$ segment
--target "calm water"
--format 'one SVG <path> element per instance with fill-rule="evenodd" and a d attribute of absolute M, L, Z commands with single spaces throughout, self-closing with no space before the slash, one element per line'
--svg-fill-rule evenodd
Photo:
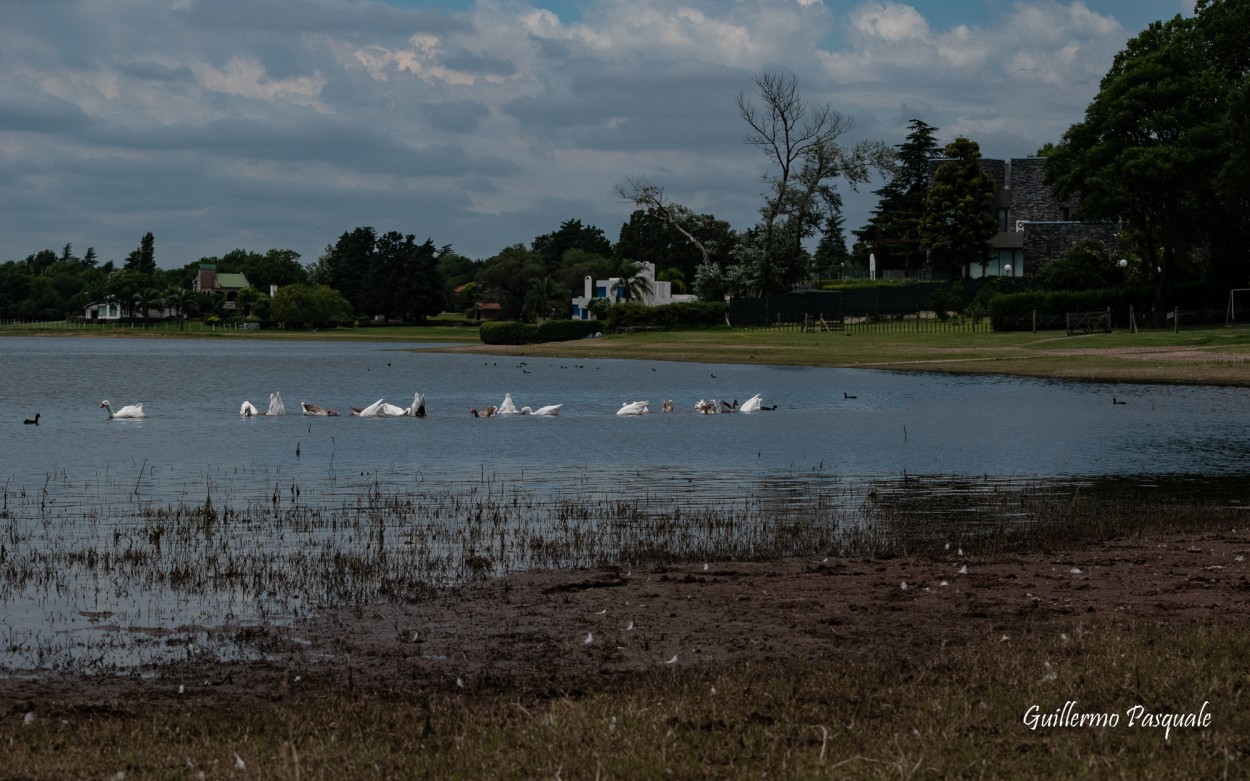
<path fill-rule="evenodd" d="M 800 502 L 821 491 L 831 477 L 841 486 L 902 475 L 965 476 L 1004 481 L 1188 475 L 1196 479 L 1243 474 L 1250 455 L 1250 395 L 1245 389 L 1101 384 L 878 371 L 617 361 L 579 361 L 446 355 L 383 344 L 68 338 L 0 338 L 1 527 L 12 561 L 17 550 L 78 544 L 77 537 L 105 544 L 137 502 L 199 504 L 211 493 L 215 506 L 253 501 L 298 487 L 305 503 L 356 496 L 364 487 L 459 490 L 501 481 L 543 494 L 601 497 L 660 496 L 677 503 L 774 491 Z M 58 585 L 0 589 L 0 670 L 77 663 L 102 651 L 112 665 L 162 656 L 159 651 L 134 652 L 144 636 L 181 627 L 299 616 L 290 599 L 277 608 L 255 594 L 147 592 L 140 582 L 106 583 L 87 569 L 58 575 Z M 416 391 L 426 395 L 428 418 L 355 418 L 347 412 L 382 398 L 406 407 Z M 559 417 L 472 418 L 467 409 L 500 403 L 508 392 L 519 407 L 564 403 Z M 758 392 L 775 412 L 699 416 L 692 408 L 701 399 L 745 400 Z M 275 389 L 285 398 L 287 416 L 244 419 L 237 413 L 244 398 L 263 409 Z M 148 419 L 110 422 L 99 404 L 106 398 L 116 407 L 142 401 Z M 337 408 L 342 418 L 312 418 L 299 415 L 300 400 Z M 614 416 L 622 402 L 649 400 L 654 413 L 639 417 Z M 184 648 L 211 646 L 207 631 L 185 629 Z M 658 412 L 664 399 L 674 400 L 677 413 Z M 79 509 L 97 519 L 77 528 Z M 214 649 L 221 656 L 245 654 L 239 649 Z M 22 424 L 41 412 L 39 426 Z M 271 544 L 263 533 L 253 544 Z"/>
<path fill-rule="evenodd" d="M 737 366 L 601 360 L 499 359 L 404 350 L 380 344 L 0 338 L 0 431 L 4 444 L 0 480 L 13 488 L 42 485 L 48 474 L 112 477 L 158 496 L 203 485 L 208 473 L 238 474 L 237 488 L 277 470 L 305 484 L 378 472 L 400 481 L 445 474 L 451 479 L 479 477 L 484 471 L 546 480 L 573 473 L 664 475 L 673 469 L 741 479 L 772 472 L 819 469 L 850 476 L 899 474 L 1040 475 L 1236 474 L 1244 470 L 1250 450 L 1250 395 L 1245 389 L 1101 384 L 859 370 Z M 426 419 L 363 419 L 346 413 L 381 398 L 406 407 L 418 390 L 427 396 Z M 501 401 L 509 392 L 518 406 L 564 403 L 560 416 L 473 419 L 466 410 Z M 753 415 L 697 415 L 691 409 L 700 398 L 746 399 L 757 392 L 777 410 Z M 282 392 L 288 416 L 242 419 L 237 412 L 246 398 L 263 410 L 273 389 Z M 149 417 L 142 421 L 107 421 L 102 399 L 121 405 L 142 402 Z M 339 409 L 342 418 L 308 418 L 298 414 L 301 399 Z M 626 418 L 613 415 L 623 402 L 649 400 L 657 414 Z M 664 399 L 674 400 L 678 414 L 657 413 Z M 41 412 L 38 428 L 21 422 Z M 1130 403 L 1112 406 L 1113 394 Z"/>

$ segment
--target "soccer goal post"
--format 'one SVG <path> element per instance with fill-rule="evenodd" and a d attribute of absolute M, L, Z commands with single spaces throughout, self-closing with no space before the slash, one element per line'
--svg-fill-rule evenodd
<path fill-rule="evenodd" d="M 1250 288 L 1242 288 L 1240 289 L 1230 289 L 1230 291 L 1226 313 L 1226 327 L 1250 324 Z"/>

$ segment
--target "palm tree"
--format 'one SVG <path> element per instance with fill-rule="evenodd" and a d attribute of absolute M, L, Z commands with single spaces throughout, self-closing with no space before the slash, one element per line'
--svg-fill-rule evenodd
<path fill-rule="evenodd" d="M 162 294 L 156 289 L 152 287 L 145 287 L 135 295 L 135 305 L 140 311 L 144 324 L 144 328 L 146 328 L 150 310 L 152 306 L 160 306 L 164 300 Z"/>
<path fill-rule="evenodd" d="M 170 287 L 165 293 L 165 304 L 176 313 L 179 323 L 179 330 L 185 330 L 185 318 L 188 311 L 195 307 L 195 294 L 188 288 Z"/>
<path fill-rule="evenodd" d="M 202 316 L 218 315 L 222 311 L 225 301 L 224 295 L 202 291 L 194 294 L 195 308 L 198 314 Z"/>
<path fill-rule="evenodd" d="M 534 314 L 535 320 L 544 319 L 551 317 L 555 306 L 561 298 L 567 296 L 567 291 L 563 290 L 551 276 L 545 276 L 532 282 L 526 296 L 526 308 Z"/>
<path fill-rule="evenodd" d="M 652 294 L 652 285 L 650 279 L 644 274 L 645 270 L 643 264 L 636 261 L 626 260 L 621 263 L 618 280 L 612 286 L 613 291 L 619 290 L 622 298 L 626 302 L 640 300 Z"/>

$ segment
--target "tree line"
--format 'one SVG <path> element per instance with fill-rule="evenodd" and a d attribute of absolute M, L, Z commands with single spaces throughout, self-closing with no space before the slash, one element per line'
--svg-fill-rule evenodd
<path fill-rule="evenodd" d="M 615 191 L 634 209 L 613 242 L 601 228 L 568 218 L 557 229 L 475 261 L 418 234 L 357 227 L 344 233 L 307 267 L 292 250 L 233 251 L 168 270 L 156 267 L 154 236 L 148 232 L 125 261 L 100 263 L 92 248 L 77 258 L 69 244 L 0 265 L 0 318 L 50 319 L 79 314 L 91 302 L 115 300 L 141 319 L 149 302 L 164 301 L 181 316 L 219 317 L 223 303 L 189 291 L 200 262 L 213 262 L 222 273 L 244 273 L 252 286 L 237 297 L 241 315 L 292 323 L 376 319 L 416 323 L 446 310 L 469 311 L 480 301 L 497 303 L 506 319 L 534 321 L 569 315 L 571 297 L 581 292 L 584 279 L 620 278 L 626 299 L 645 294 L 640 264 L 653 262 L 657 278 L 708 301 L 785 292 L 816 277 L 867 268 L 870 251 L 892 265 L 957 278 L 987 259 L 997 222 L 993 208 L 994 182 L 983 171 L 978 143 L 963 137 L 939 146 L 936 128 L 920 119 L 911 120 L 905 140 L 891 147 L 880 141 L 843 142 L 854 118 L 805 100 L 793 75 L 774 72 L 755 77 L 755 92 L 735 97 L 747 142 L 761 151 L 765 164 L 763 197 L 755 224 L 739 231 L 711 214 L 699 214 L 669 197 L 663 185 L 643 176 L 627 176 Z M 1250 229 L 1250 86 L 1250 4 L 1242 0 L 1198 0 L 1193 17 L 1153 23 L 1120 51 L 1081 121 L 1037 152 L 1046 158 L 1045 179 L 1060 197 L 1078 198 L 1084 216 L 1121 223 L 1119 253 L 1131 261 L 1133 274 L 1152 285 L 1161 309 L 1179 282 L 1203 281 L 1223 288 L 1250 285 L 1247 240 Z M 864 186 L 876 172 L 883 180 L 875 210 L 847 248 L 840 188 Z M 1105 276 L 1081 266 L 1105 261 L 1098 247 L 1081 245 L 1057 271 L 1037 278 L 1043 284 L 1075 284 Z M 271 301 L 269 285 L 280 287 Z"/>

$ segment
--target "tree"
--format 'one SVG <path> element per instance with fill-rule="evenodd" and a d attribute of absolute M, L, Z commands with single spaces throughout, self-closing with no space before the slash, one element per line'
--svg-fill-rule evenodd
<path fill-rule="evenodd" d="M 379 237 L 372 227 L 359 227 L 349 233 L 343 233 L 310 270 L 309 280 L 338 290 L 358 315 L 406 321 L 418 321 L 441 311 L 447 299 L 447 293 L 438 265 L 440 252 L 430 239 L 417 245 L 414 235 L 391 231 Z M 441 251 L 450 252 L 450 246 Z"/>
<path fill-rule="evenodd" d="M 642 264 L 636 261 L 627 260 L 621 262 L 616 281 L 613 285 L 613 291 L 619 291 L 621 298 L 626 302 L 639 302 L 652 294 L 652 285 L 650 279 L 644 275 L 644 269 Z"/>
<path fill-rule="evenodd" d="M 279 288 L 271 303 L 271 317 L 287 326 L 297 325 L 309 325 L 318 326 L 352 321 L 352 311 L 349 303 L 340 293 L 325 285 L 295 284 Z"/>
<path fill-rule="evenodd" d="M 583 291 L 585 280 L 588 276 L 591 280 L 606 279 L 612 275 L 614 264 L 611 259 L 575 248 L 566 251 L 558 273 L 553 276 L 555 282 L 567 291 Z"/>
<path fill-rule="evenodd" d="M 340 292 L 358 314 L 372 314 L 367 305 L 367 282 L 377 239 L 376 231 L 371 227 L 366 226 L 357 228 L 350 232 L 344 232 L 333 246 L 328 246 L 325 252 L 309 271 L 309 282 L 315 285 L 324 285 Z"/>
<path fill-rule="evenodd" d="M 941 150 L 935 138 L 936 129 L 919 119 L 912 118 L 909 125 L 910 130 L 904 142 L 896 147 L 894 169 L 885 186 L 873 192 L 880 198 L 866 227 L 856 233 L 859 240 L 868 243 L 882 265 L 897 267 L 900 260 L 903 267 L 910 269 L 913 264 L 912 256 L 919 247 L 919 224 L 924 212 L 924 203 L 931 161 L 940 155 Z"/>
<path fill-rule="evenodd" d="M 571 299 L 567 289 L 563 288 L 550 276 L 544 276 L 533 281 L 526 294 L 525 309 L 529 319 L 536 322 L 551 317 L 561 310 L 567 316 L 570 307 L 569 303 Z"/>
<path fill-rule="evenodd" d="M 961 136 L 944 148 L 946 160 L 934 172 L 932 185 L 924 198 L 925 209 L 918 226 L 922 247 L 929 252 L 930 261 L 935 269 L 947 269 L 951 280 L 967 276 L 972 263 L 986 265 L 990 259 L 990 240 L 996 232 L 997 224 L 993 206 L 995 184 L 992 178 L 981 169 L 979 145 Z"/>
<path fill-rule="evenodd" d="M 161 291 L 150 285 L 139 290 L 134 299 L 135 306 L 138 310 L 146 328 L 147 323 L 151 309 L 161 307 L 163 303 L 164 299 Z"/>
<path fill-rule="evenodd" d="M 826 217 L 821 230 L 821 237 L 812 256 L 815 269 L 833 273 L 845 266 L 851 259 L 851 253 L 847 250 L 844 226 L 844 219 L 841 208 L 841 199 L 840 194 Z"/>
<path fill-rule="evenodd" d="M 173 310 L 178 319 L 179 325 L 179 330 L 183 330 L 185 326 L 185 316 L 195 307 L 195 294 L 191 289 L 184 287 L 170 287 L 164 293 L 165 306 Z"/>
<path fill-rule="evenodd" d="M 139 272 L 143 274 L 150 275 L 157 270 L 154 249 L 154 236 L 152 232 L 148 232 L 142 237 L 140 246 L 129 254 L 124 265 L 125 269 Z"/>
<path fill-rule="evenodd" d="M 710 253 L 708 247 L 690 231 L 687 225 L 693 213 L 688 209 L 678 204 L 666 203 L 663 187 L 652 183 L 644 177 L 627 177 L 627 186 L 617 185 L 616 191 L 621 198 L 645 209 L 647 213 L 656 217 L 679 233 L 699 252 L 701 265 L 710 262 Z"/>
<path fill-rule="evenodd" d="M 1051 290 L 1086 290 L 1116 287 L 1125 283 L 1125 270 L 1117 265 L 1117 259 L 1112 255 L 1103 241 L 1095 239 L 1085 239 L 1072 245 L 1062 257 L 1047 265 L 1036 275 L 1035 283 L 1039 288 Z"/>
<path fill-rule="evenodd" d="M 526 294 L 533 281 L 546 275 L 546 269 L 539 255 L 518 244 L 507 248 L 487 261 L 486 265 L 478 274 L 476 280 L 483 290 L 482 299 L 500 303 L 504 319 L 516 320 L 522 317 Z"/>
<path fill-rule="evenodd" d="M 754 79 L 762 106 L 758 108 L 750 98 L 740 93 L 737 99 L 738 112 L 750 129 L 746 141 L 760 149 L 771 163 L 765 178 L 768 188 L 761 211 L 761 224 L 748 254 L 757 265 L 755 277 L 759 295 L 781 291 L 805 277 L 810 268 L 802 242 L 817 231 L 834 204 L 838 204 L 834 181 L 840 177 L 853 187 L 868 180 L 871 169 L 889 166 L 889 151 L 881 141 L 861 141 L 848 150 L 838 144 L 838 139 L 854 127 L 853 119 L 834 110 L 829 106 L 811 107 L 800 94 L 795 76 L 765 72 Z"/>
<path fill-rule="evenodd" d="M 1116 57 L 1081 122 L 1070 127 L 1047 162 L 1046 179 L 1060 197 L 1079 196 L 1083 217 L 1124 221 L 1120 239 L 1134 249 L 1154 285 L 1156 307 L 1167 309 L 1177 269 L 1188 255 L 1204 244 L 1214 221 L 1237 217 L 1224 211 L 1212 183 L 1219 182 L 1232 149 L 1227 143 L 1235 114 L 1228 113 L 1229 81 L 1222 78 L 1213 62 L 1213 50 L 1199 19 L 1210 13 L 1227 11 L 1229 3 L 1201 2 L 1197 18 L 1155 22 L 1128 43 Z M 1243 53 L 1249 33 L 1244 28 L 1239 33 Z M 1244 151 L 1247 141 L 1243 133 L 1239 145 Z M 1239 78 L 1245 83 L 1244 67 Z"/>
<path fill-rule="evenodd" d="M 640 179 L 631 179 L 628 188 L 618 186 L 617 191 L 627 201 L 646 207 L 633 211 L 628 222 L 622 225 L 616 246 L 616 256 L 654 264 L 655 269 L 677 269 L 683 279 L 693 279 L 700 265 L 707 262 L 723 265 L 730 260 L 729 251 L 738 238 L 728 223 L 707 214 L 697 214 L 677 204 L 665 204 L 661 189 Z M 648 194 L 656 199 L 648 204 Z"/>
<path fill-rule="evenodd" d="M 285 285 L 306 283 L 308 279 L 308 270 L 300 261 L 300 253 L 287 249 L 270 249 L 264 255 L 249 253 L 246 259 L 237 270 L 245 275 L 252 286 L 265 294 L 272 286 L 280 287 Z"/>
<path fill-rule="evenodd" d="M 611 243 L 600 228 L 590 225 L 584 226 L 579 219 L 572 219 L 564 222 L 557 231 L 536 237 L 531 244 L 531 250 L 540 256 L 549 273 L 554 273 L 560 266 L 566 253 L 570 250 L 576 249 L 604 257 L 611 257 L 613 250 Z"/>

